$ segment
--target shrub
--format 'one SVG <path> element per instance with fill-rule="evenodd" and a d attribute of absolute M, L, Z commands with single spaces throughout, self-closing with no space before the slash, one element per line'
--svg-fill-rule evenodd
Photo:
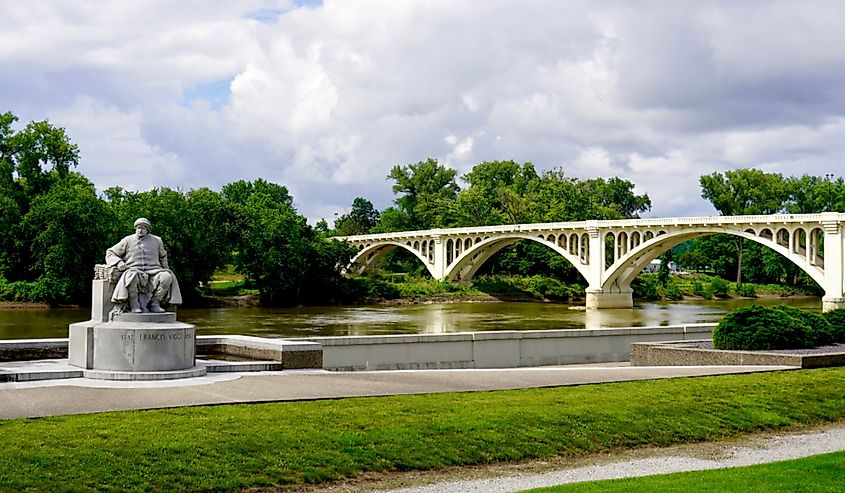
<path fill-rule="evenodd" d="M 751 284 L 738 284 L 735 286 L 735 290 L 738 295 L 742 297 L 753 298 L 757 298 L 756 290 L 755 286 Z"/>
<path fill-rule="evenodd" d="M 677 284 L 671 283 L 665 287 L 664 292 L 664 298 L 671 300 L 683 300 L 683 294 L 681 290 Z"/>
<path fill-rule="evenodd" d="M 823 314 L 824 318 L 831 324 L 831 335 L 833 342 L 840 343 L 845 343 L 845 308 L 839 308 Z"/>
<path fill-rule="evenodd" d="M 805 321 L 789 314 L 785 311 L 777 308 L 769 308 L 758 305 L 752 305 L 734 310 L 728 313 L 713 332 L 713 346 L 717 349 L 750 350 L 783 349 L 809 348 L 814 346 L 810 333 L 814 330 Z"/>
<path fill-rule="evenodd" d="M 720 299 L 724 299 L 729 297 L 728 293 L 729 287 L 728 282 L 718 277 L 714 277 L 710 283 L 710 291 L 712 295 Z"/>
<path fill-rule="evenodd" d="M 781 305 L 773 308 L 787 316 L 792 317 L 803 322 L 809 327 L 808 336 L 813 346 L 821 346 L 831 344 L 834 340 L 831 324 L 820 314 L 809 312 L 785 305 Z"/>
<path fill-rule="evenodd" d="M 661 297 L 659 290 L 659 282 L 655 274 L 640 274 L 632 281 L 631 286 L 634 297 L 651 301 L 659 300 Z"/>

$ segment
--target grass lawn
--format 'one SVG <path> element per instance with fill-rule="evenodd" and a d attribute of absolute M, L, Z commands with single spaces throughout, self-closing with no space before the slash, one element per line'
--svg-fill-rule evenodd
<path fill-rule="evenodd" d="M 398 471 L 592 453 L 623 447 L 657 446 L 719 439 L 755 431 L 845 420 L 845 368 L 825 369 L 619 383 L 558 388 L 242 405 L 231 405 L 0 421 L 0 491 L 86 491 L 90 490 L 163 491 L 229 491 L 252 487 L 323 482 L 352 476 L 365 471 Z"/>
<path fill-rule="evenodd" d="M 757 492 L 779 493 L 814 492 L 824 493 L 845 491 L 845 452 L 837 452 L 807 458 L 761 465 L 695 472 L 679 473 L 618 480 L 611 480 L 582 483 L 530 490 L 531 493 L 612 493 L 643 492 L 724 493 Z"/>

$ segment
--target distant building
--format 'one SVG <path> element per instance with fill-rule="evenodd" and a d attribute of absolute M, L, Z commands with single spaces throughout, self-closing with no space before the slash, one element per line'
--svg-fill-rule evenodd
<path fill-rule="evenodd" d="M 654 259 L 641 271 L 644 273 L 654 273 L 658 271 L 662 262 L 660 259 Z M 669 261 L 668 265 L 670 272 L 674 273 L 678 272 L 677 264 L 673 261 Z"/>

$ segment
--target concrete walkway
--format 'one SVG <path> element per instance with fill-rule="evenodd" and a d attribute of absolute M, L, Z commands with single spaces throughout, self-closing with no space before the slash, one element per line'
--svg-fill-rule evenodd
<path fill-rule="evenodd" d="M 280 372 L 224 373 L 189 379 L 153 382 L 115 382 L 77 378 L 23 382 L 0 383 L 0 419 L 91 413 L 108 411 L 238 403 L 288 401 L 388 395 L 497 390 L 591 384 L 595 383 L 755 372 L 795 369 L 791 367 L 745 366 L 695 367 L 634 367 L 616 363 L 612 364 L 485 370 L 440 370 L 353 372 L 331 372 L 319 370 L 289 370 Z M 32 364 L 44 366 L 51 362 L 36 362 Z"/>
<path fill-rule="evenodd" d="M 809 457 L 815 455 L 845 450 L 845 426 L 835 426 L 824 429 L 794 433 L 785 433 L 747 438 L 738 441 L 707 444 L 693 444 L 635 451 L 648 456 L 593 463 L 575 467 L 562 468 L 540 473 L 526 473 L 469 480 L 453 481 L 388 490 L 378 490 L 382 493 L 514 493 L 529 489 L 581 482 L 637 477 L 755 465 Z"/>

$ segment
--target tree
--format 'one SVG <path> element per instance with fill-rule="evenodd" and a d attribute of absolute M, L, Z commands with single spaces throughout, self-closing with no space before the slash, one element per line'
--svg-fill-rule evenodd
<path fill-rule="evenodd" d="M 298 287 L 307 268 L 306 235 L 308 227 L 304 217 L 299 216 L 290 204 L 276 199 L 268 189 L 257 191 L 253 189 L 249 194 L 236 196 L 244 202 L 234 201 L 240 234 L 234 261 L 235 270 L 246 277 L 259 291 L 263 302 L 270 305 L 289 304 L 298 304 L 299 299 Z"/>
<path fill-rule="evenodd" d="M 472 191 L 473 195 L 486 202 L 486 206 L 495 211 L 491 216 L 500 219 L 493 224 L 515 224 L 527 222 L 532 222 L 532 205 L 535 200 L 534 195 L 538 189 L 540 180 L 532 163 L 525 163 L 521 165 L 513 161 L 485 161 L 473 167 L 471 171 L 461 178 L 470 185 L 468 192 Z"/>
<path fill-rule="evenodd" d="M 635 186 L 632 182 L 616 177 L 607 180 L 600 178 L 591 179 L 581 182 L 581 186 L 585 189 L 586 195 L 592 199 L 592 219 L 606 219 L 639 218 L 639 213 L 651 210 L 651 200 L 646 194 L 638 195 L 634 193 Z"/>
<path fill-rule="evenodd" d="M 833 179 L 832 175 L 821 177 L 805 175 L 798 178 L 793 177 L 787 178 L 787 185 L 789 192 L 789 200 L 786 207 L 787 212 L 800 214 L 832 211 L 845 212 L 845 180 L 841 177 Z"/>
<path fill-rule="evenodd" d="M 660 265 L 658 269 L 658 280 L 660 284 L 664 287 L 668 286 L 667 285 L 670 273 L 670 264 L 672 261 L 672 251 L 673 250 L 669 249 L 660 256 Z"/>
<path fill-rule="evenodd" d="M 165 187 L 144 192 L 128 192 L 114 186 L 105 193 L 117 222 L 110 236 L 112 244 L 132 230 L 131 226 L 137 217 L 147 217 L 152 223 L 152 233 L 161 236 L 168 253 L 170 266 L 176 274 L 186 301 L 196 299 L 200 295 L 198 288 L 210 281 L 215 271 L 227 265 L 231 260 L 234 239 L 237 229 L 234 210 L 221 194 L 205 188 L 183 192 Z"/>
<path fill-rule="evenodd" d="M 757 215 L 772 214 L 782 211 L 789 198 L 789 190 L 787 183 L 781 175 L 776 173 L 766 173 L 756 169 L 740 169 L 727 171 L 723 174 L 718 172 L 700 177 L 701 197 L 708 200 L 721 215 Z"/>
<path fill-rule="evenodd" d="M 428 229 L 436 226 L 430 222 L 438 215 L 432 214 L 432 210 L 447 204 L 456 198 L 459 189 L 455 181 L 456 171 L 439 165 L 436 160 L 430 158 L 424 161 L 405 166 L 394 166 L 387 178 L 394 180 L 393 193 L 399 195 L 394 201 L 398 210 L 404 213 L 409 229 Z"/>
<path fill-rule="evenodd" d="M 19 119 L 10 112 L 0 114 L 0 227 L 4 228 L 0 234 L 0 273 L 12 280 L 27 280 L 31 275 L 31 265 L 30 246 L 34 238 L 27 235 L 19 228 L 33 200 L 49 191 L 52 186 L 67 178 L 71 168 L 78 165 L 79 153 L 77 146 L 70 142 L 63 128 L 53 126 L 48 121 L 31 122 L 20 131 L 15 131 L 13 126 Z"/>
<path fill-rule="evenodd" d="M 772 214 L 783 210 L 789 198 L 789 188 L 786 181 L 780 174 L 763 172 L 755 169 L 739 169 L 722 173 L 716 172 L 700 177 L 701 196 L 706 199 L 723 215 L 749 215 Z M 737 260 L 736 283 L 742 283 L 743 238 L 739 237 L 736 240 L 738 253 Z"/>
<path fill-rule="evenodd" d="M 371 202 L 361 197 L 356 197 L 353 201 L 351 209 L 349 213 L 340 216 L 335 222 L 335 229 L 338 235 L 344 236 L 353 235 L 366 234 L 379 223 L 380 215 Z"/>
<path fill-rule="evenodd" d="M 90 299 L 90 281 L 95 263 L 102 262 L 103 254 L 108 245 L 109 212 L 104 202 L 97 197 L 93 184 L 81 175 L 73 173 L 64 180 L 56 184 L 46 193 L 35 198 L 20 227 L 28 238 L 32 238 L 30 245 L 31 263 L 29 280 L 36 281 L 38 297 L 53 304 L 64 303 L 88 303 Z"/>

